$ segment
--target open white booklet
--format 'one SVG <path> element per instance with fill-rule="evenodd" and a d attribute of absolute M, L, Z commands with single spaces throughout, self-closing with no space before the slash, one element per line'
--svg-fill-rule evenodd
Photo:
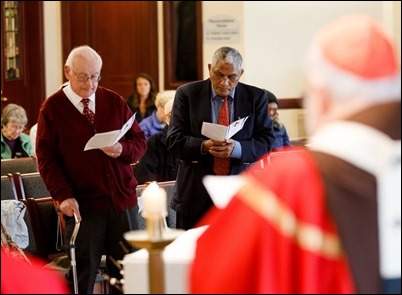
<path fill-rule="evenodd" d="M 131 127 L 134 122 L 136 114 L 135 112 L 131 118 L 126 122 L 120 130 L 115 130 L 101 133 L 97 133 L 89 139 L 85 146 L 84 151 L 93 149 L 102 148 L 106 147 L 111 146 L 118 142 Z"/>
<path fill-rule="evenodd" d="M 222 209 L 226 207 L 233 197 L 240 189 L 244 184 L 244 180 L 242 176 L 238 175 L 207 175 L 203 177 L 203 184 L 211 198 L 213 202 L 216 207 Z"/>
<path fill-rule="evenodd" d="M 228 126 L 206 122 L 203 122 L 201 133 L 209 138 L 213 140 L 220 141 L 224 141 L 230 138 L 235 134 L 242 129 L 244 124 L 248 117 L 248 116 L 241 119 L 237 120 L 233 122 Z"/>

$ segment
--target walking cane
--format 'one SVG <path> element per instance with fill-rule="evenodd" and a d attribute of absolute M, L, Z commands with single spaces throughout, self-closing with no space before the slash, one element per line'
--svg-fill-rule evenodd
<path fill-rule="evenodd" d="M 76 214 L 74 213 L 75 222 L 75 226 L 70 240 L 70 246 L 71 264 L 73 276 L 74 290 L 74 294 L 78 294 L 78 289 L 77 274 L 77 270 L 75 252 L 75 240 L 80 226 L 80 222 L 77 218 Z"/>

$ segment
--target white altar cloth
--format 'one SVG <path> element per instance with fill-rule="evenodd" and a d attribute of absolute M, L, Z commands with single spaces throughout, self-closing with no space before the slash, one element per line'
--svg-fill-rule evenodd
<path fill-rule="evenodd" d="M 186 231 L 164 249 L 163 258 L 165 267 L 164 271 L 165 281 L 165 294 L 184 294 L 188 293 L 188 286 L 189 264 L 193 261 L 197 238 L 206 230 L 207 226 L 203 226 Z M 123 288 L 125 294 L 140 294 L 149 293 L 148 276 L 148 253 L 146 249 L 141 249 L 133 253 L 127 254 L 123 260 L 124 278 L 125 282 Z"/>

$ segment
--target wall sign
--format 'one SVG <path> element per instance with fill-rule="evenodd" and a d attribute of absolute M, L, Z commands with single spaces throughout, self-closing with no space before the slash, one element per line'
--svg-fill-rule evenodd
<path fill-rule="evenodd" d="M 204 26 L 204 43 L 236 43 L 240 42 L 240 24 L 234 17 L 225 15 L 218 15 L 210 18 L 205 21 Z"/>

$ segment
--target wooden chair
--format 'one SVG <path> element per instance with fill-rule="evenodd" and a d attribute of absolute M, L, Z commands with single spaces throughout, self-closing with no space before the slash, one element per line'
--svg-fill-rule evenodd
<path fill-rule="evenodd" d="M 36 199 L 38 198 L 51 197 L 50 193 L 47 189 L 45 184 L 39 172 L 27 173 L 22 173 L 16 172 L 18 173 L 14 173 L 14 177 L 17 188 L 17 193 L 19 193 L 18 198 L 23 200 L 25 199 L 32 198 Z"/>
<path fill-rule="evenodd" d="M 135 172 L 139 162 L 138 161 L 134 163 L 131 163 L 130 165 L 133 171 L 133 172 L 135 176 Z"/>
<path fill-rule="evenodd" d="M 62 251 L 56 249 L 57 223 L 58 217 L 54 205 L 54 201 L 51 197 L 49 192 L 46 187 L 43 180 L 38 172 L 24 173 L 17 172 L 13 175 L 16 186 L 17 198 L 26 204 L 27 208 L 27 212 L 25 218 L 30 236 L 30 243 L 26 251 L 30 252 L 31 254 L 39 256 L 50 261 L 53 256 L 58 256 L 62 255 Z M 48 245 L 48 240 L 54 240 L 53 245 Z M 42 223 L 46 227 L 42 230 Z"/>
<path fill-rule="evenodd" d="M 18 200 L 17 192 L 16 187 L 13 176 L 11 173 L 6 174 L 8 175 L 2 175 L 1 178 L 1 200 L 13 199 Z"/>
<path fill-rule="evenodd" d="M 19 199 L 26 204 L 27 208 L 26 221 L 30 235 L 30 244 L 26 250 L 32 254 L 43 258 L 50 262 L 57 260 L 65 254 L 65 250 L 61 250 L 57 249 L 61 242 L 56 245 L 57 239 L 62 239 L 63 229 L 58 232 L 58 222 L 61 222 L 63 228 L 63 218 L 59 219 L 59 215 L 55 208 L 55 202 L 47 188 L 39 172 L 27 173 L 17 173 L 13 174 L 20 191 Z M 108 281 L 101 275 L 97 275 L 96 282 L 94 289 L 94 293 L 106 294 L 110 288 Z M 100 270 L 104 268 L 105 261 L 101 261 Z M 66 270 L 62 270 L 64 273 Z"/>
<path fill-rule="evenodd" d="M 36 158 L 32 157 L 22 157 L 24 158 L 3 159 L 1 159 L 1 175 L 5 175 L 8 173 L 16 173 L 14 172 L 25 173 L 38 172 L 37 163 L 37 162 Z"/>
<path fill-rule="evenodd" d="M 29 216 L 27 221 L 28 231 L 33 237 L 34 243 L 34 248 L 26 250 L 32 254 L 40 257 L 51 263 L 52 269 L 59 270 L 65 275 L 68 271 L 69 264 L 66 265 L 66 261 L 70 262 L 66 255 L 66 249 L 60 249 L 61 243 L 59 242 L 61 237 L 58 234 L 58 214 L 55 208 L 53 199 L 49 197 L 34 198 L 30 197 L 22 201 L 26 204 Z M 110 287 L 108 281 L 100 274 L 97 276 L 94 288 L 94 294 L 107 294 Z M 64 265 L 60 268 L 60 262 Z M 58 264 L 54 262 L 58 260 Z"/>
<path fill-rule="evenodd" d="M 28 198 L 20 201 L 26 203 L 28 214 L 28 222 L 32 228 L 30 233 L 33 237 L 35 244 L 35 248 L 31 250 L 31 254 L 38 256 L 50 262 L 55 258 L 64 254 L 64 250 L 57 249 L 58 233 L 57 227 L 58 225 L 58 215 L 54 207 L 53 198 L 49 197 L 35 198 Z"/>

